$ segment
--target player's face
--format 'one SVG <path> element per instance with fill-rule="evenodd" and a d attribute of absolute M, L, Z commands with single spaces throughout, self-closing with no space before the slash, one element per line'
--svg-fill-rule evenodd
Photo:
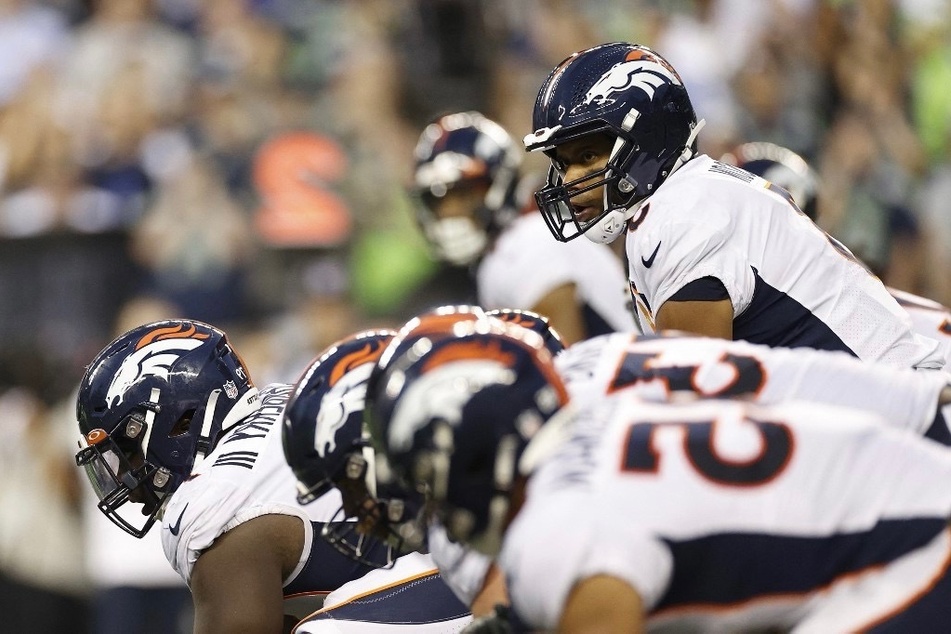
<path fill-rule="evenodd" d="M 570 189 L 576 192 L 591 184 L 582 179 L 594 176 L 607 165 L 614 139 L 607 134 L 594 134 L 562 143 L 554 149 L 552 159 L 555 166 L 561 173 L 566 184 L 575 182 Z M 579 193 L 570 200 L 574 206 L 579 221 L 591 220 L 603 211 L 603 186 Z"/>
<path fill-rule="evenodd" d="M 348 517 L 358 517 L 357 530 L 364 535 L 371 535 L 379 522 L 380 516 L 377 502 L 369 492 L 362 477 L 360 478 L 346 478 L 336 484 L 341 493 L 344 511 Z"/>
<path fill-rule="evenodd" d="M 430 206 L 434 214 L 440 219 L 464 217 L 470 218 L 474 217 L 475 211 L 483 204 L 488 187 L 484 182 L 462 182 L 448 190 L 444 196 L 430 198 Z"/>

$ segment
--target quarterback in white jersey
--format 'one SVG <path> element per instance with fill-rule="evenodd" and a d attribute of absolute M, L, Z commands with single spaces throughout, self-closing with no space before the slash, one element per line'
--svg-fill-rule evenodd
<path fill-rule="evenodd" d="M 937 342 L 913 334 L 908 318 L 882 284 L 846 248 L 815 226 L 792 202 L 786 191 L 744 170 L 697 153 L 697 136 L 703 125 L 694 112 L 681 78 L 665 59 L 647 47 L 621 42 L 595 46 L 568 57 L 551 72 L 539 91 L 533 115 L 533 133 L 524 138 L 527 150 L 545 152 L 552 161 L 548 185 L 536 193 L 536 200 L 554 236 L 564 242 L 582 236 L 604 243 L 625 236 L 629 280 L 644 332 L 672 329 L 769 345 L 845 351 L 866 361 L 916 368 L 943 368 L 947 362 Z"/>
<path fill-rule="evenodd" d="M 543 343 L 514 329 L 459 325 L 394 359 L 373 389 L 372 417 L 394 470 L 430 493 L 430 509 L 452 538 L 488 554 L 499 553 L 517 622 L 531 630 L 584 631 L 594 623 L 604 631 L 867 631 L 933 631 L 947 624 L 951 583 L 951 492 L 944 484 L 951 475 L 949 449 L 856 408 L 792 401 L 774 406 L 714 398 L 654 404 L 639 397 L 636 390 L 622 390 L 581 408 L 574 407 Z"/>

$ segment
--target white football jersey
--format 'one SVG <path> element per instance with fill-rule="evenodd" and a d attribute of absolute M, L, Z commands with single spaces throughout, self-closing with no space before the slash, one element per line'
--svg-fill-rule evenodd
<path fill-rule="evenodd" d="M 522 214 L 504 230 L 479 264 L 476 276 L 480 304 L 487 309 L 506 308 L 533 309 L 542 298 L 554 289 L 567 283 L 574 283 L 582 306 L 587 332 L 593 335 L 611 332 L 631 332 L 637 329 L 630 306 L 631 302 L 623 266 L 609 247 L 584 240 L 563 243 L 553 240 L 540 212 Z"/>
<path fill-rule="evenodd" d="M 529 481 L 526 503 L 508 529 L 499 559 L 517 615 L 531 628 L 554 628 L 570 590 L 580 580 L 603 573 L 624 580 L 642 595 L 650 631 L 757 631 L 770 629 L 824 632 L 860 630 L 901 610 L 946 580 L 951 547 L 948 530 L 951 503 L 951 455 L 946 448 L 902 430 L 886 427 L 878 417 L 846 408 L 798 402 L 768 407 L 733 401 L 701 401 L 675 405 L 646 403 L 631 392 L 622 392 L 577 415 L 568 440 L 536 470 Z M 946 621 L 921 631 L 947 627 Z"/>
<path fill-rule="evenodd" d="M 281 430 L 284 407 L 295 386 L 284 384 L 272 384 L 261 390 L 262 406 L 256 413 L 227 432 L 214 449 L 172 495 L 164 514 L 161 530 L 163 545 L 167 558 L 178 573 L 188 582 L 197 559 L 220 535 L 251 519 L 267 514 L 284 514 L 299 517 L 303 522 L 305 533 L 305 545 L 298 568 L 284 583 L 289 585 L 306 566 L 315 538 L 312 522 L 329 522 L 342 503 L 339 492 L 335 489 L 308 505 L 298 504 L 296 479 L 283 454 Z M 318 589 L 329 592 L 337 586 Z"/>
<path fill-rule="evenodd" d="M 889 287 L 889 291 L 901 307 L 905 309 L 911 319 L 913 329 L 918 333 L 924 336 L 933 338 L 947 346 L 951 346 L 951 311 L 945 306 L 932 300 L 900 290 Z"/>
<path fill-rule="evenodd" d="M 793 400 L 799 400 L 858 408 L 879 414 L 888 424 L 924 434 L 935 421 L 940 393 L 950 378 L 945 372 L 924 372 L 863 362 L 843 352 L 815 350 L 807 348 L 774 348 L 742 341 L 730 341 L 671 332 L 655 335 L 617 333 L 594 338 L 571 345 L 555 358 L 555 364 L 568 389 L 573 404 L 582 408 L 618 391 L 632 391 L 642 399 L 658 402 L 674 402 L 704 398 L 742 399 L 761 404 L 772 404 Z"/>
<path fill-rule="evenodd" d="M 420 562 L 417 555 L 391 568 L 376 570 L 348 558 L 319 536 L 320 526 L 332 520 L 342 504 L 339 491 L 334 489 L 307 505 L 297 503 L 297 481 L 284 456 L 282 444 L 282 419 L 285 406 L 294 389 L 293 385 L 271 384 L 260 391 L 262 406 L 256 413 L 229 431 L 186 481 L 172 495 L 163 518 L 161 536 L 167 558 L 178 573 L 188 582 L 198 557 L 222 534 L 245 522 L 265 514 L 284 514 L 301 518 L 306 540 L 298 565 L 284 582 L 285 611 L 296 613 L 310 596 L 322 597 L 352 581 L 361 580 L 336 594 L 350 596 L 350 607 L 319 619 L 332 621 L 345 612 L 352 632 L 388 624 L 440 622 L 448 615 L 452 616 L 452 631 L 460 630 L 468 618 L 468 611 L 434 570 L 431 561 Z M 425 598 L 420 597 L 420 587 L 413 592 L 394 592 L 392 588 L 415 586 L 418 580 L 409 571 L 425 577 Z M 366 600 L 356 603 L 352 593 L 356 587 Z"/>
<path fill-rule="evenodd" d="M 760 177 L 701 155 L 689 161 L 665 181 L 631 220 L 626 240 L 630 282 L 644 332 L 653 331 L 656 311 L 686 284 L 705 277 L 715 277 L 723 283 L 732 301 L 734 338 L 773 346 L 814 348 L 847 351 L 865 361 L 876 361 L 899 367 L 943 368 L 946 360 L 938 342 L 912 333 L 910 319 L 881 283 L 843 245 L 825 233 L 789 202 L 782 191 Z"/>

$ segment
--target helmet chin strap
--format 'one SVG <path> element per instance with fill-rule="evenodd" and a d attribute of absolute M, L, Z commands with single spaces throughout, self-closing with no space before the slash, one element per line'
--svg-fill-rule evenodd
<path fill-rule="evenodd" d="M 196 455 L 194 460 L 193 469 L 197 468 L 206 456 L 212 450 L 210 433 L 213 423 L 218 398 L 222 391 L 217 389 L 211 392 L 206 403 L 200 435 L 197 444 L 197 448 Z"/>
<path fill-rule="evenodd" d="M 619 207 L 612 209 L 606 214 L 594 225 L 584 232 L 585 237 L 591 241 L 597 243 L 606 244 L 612 242 L 621 235 L 628 220 L 633 217 L 647 200 L 649 196 L 628 207 Z M 683 150 L 673 164 L 667 178 L 685 164 L 695 153 L 692 147 L 700 131 L 705 125 L 705 119 L 700 119 L 692 128 Z M 603 196 L 605 208 L 609 207 L 607 187 Z M 612 151 L 612 156 L 619 150 L 617 143 Z"/>
<path fill-rule="evenodd" d="M 705 119 L 699 119 L 691 130 L 691 132 L 685 144 L 685 147 L 683 151 L 672 166 L 668 177 L 676 171 L 691 158 L 694 156 L 693 145 L 700 131 L 705 125 Z"/>

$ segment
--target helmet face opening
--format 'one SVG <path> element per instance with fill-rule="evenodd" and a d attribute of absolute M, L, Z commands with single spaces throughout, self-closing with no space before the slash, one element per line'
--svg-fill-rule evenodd
<path fill-rule="evenodd" d="M 549 171 L 548 184 L 535 194 L 536 203 L 549 229 L 558 241 L 567 242 L 585 234 L 588 230 L 597 225 L 613 209 L 602 204 L 597 209 L 574 203 L 574 199 L 592 190 L 605 188 L 609 191 L 617 188 L 618 179 L 616 171 L 609 166 L 567 183 L 563 181 L 561 174 L 552 166 Z"/>
<path fill-rule="evenodd" d="M 341 494 L 342 504 L 333 521 L 322 529 L 321 536 L 343 554 L 353 560 L 373 568 L 390 568 L 398 556 L 420 549 L 424 543 L 424 531 L 421 524 L 419 510 L 422 505 L 417 496 L 393 486 L 383 485 L 379 497 L 374 490 L 376 482 L 368 476 L 372 472 L 364 455 L 373 450 L 367 446 L 363 451 L 350 454 L 344 473 L 335 483 Z"/>
<path fill-rule="evenodd" d="M 83 468 L 99 501 L 98 508 L 114 523 L 128 533 L 138 538 L 143 537 L 155 522 L 161 511 L 172 480 L 168 471 L 157 467 L 144 459 L 140 445 L 125 438 L 115 439 L 100 428 L 87 433 L 86 439 L 87 445 L 76 454 L 77 465 Z M 139 418 L 131 417 L 131 421 L 121 426 L 126 429 L 139 423 Z M 129 501 L 136 505 L 126 505 Z"/>

